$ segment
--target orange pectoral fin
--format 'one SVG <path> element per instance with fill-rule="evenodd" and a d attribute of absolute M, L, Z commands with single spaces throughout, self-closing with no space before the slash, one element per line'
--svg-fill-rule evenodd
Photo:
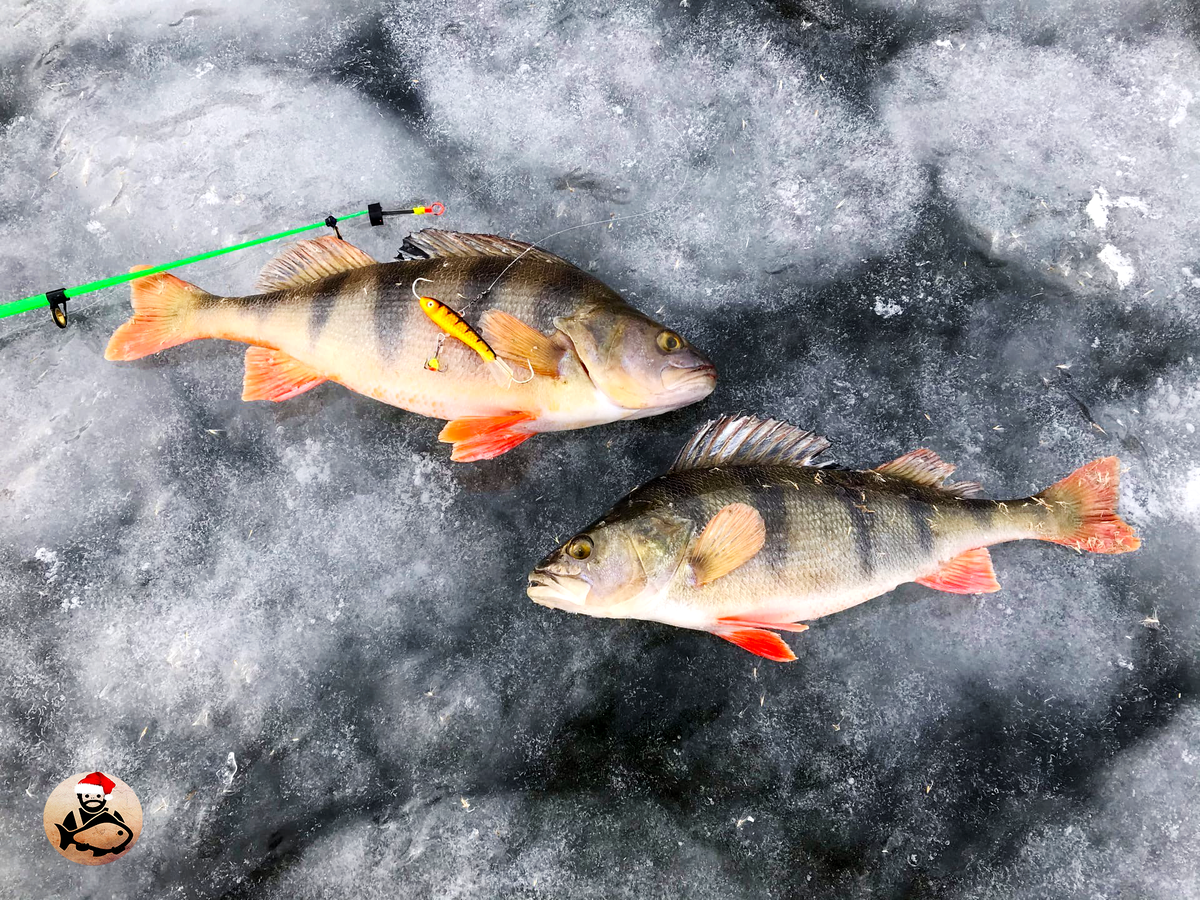
<path fill-rule="evenodd" d="M 792 662 L 798 658 L 776 632 L 757 628 L 722 627 L 718 626 L 711 630 L 715 635 L 733 643 L 753 654 L 777 662 Z"/>
<path fill-rule="evenodd" d="M 985 548 L 977 548 L 963 553 L 942 564 L 936 573 L 913 580 L 916 583 L 940 591 L 962 594 L 987 593 L 1001 590 L 992 567 L 989 551 Z"/>
<path fill-rule="evenodd" d="M 528 413 L 522 412 L 503 416 L 487 417 L 466 417 L 455 419 L 447 423 L 439 434 L 440 441 L 454 444 L 451 459 L 457 462 L 466 462 L 490 459 L 505 453 L 532 437 L 535 431 L 523 429 L 521 425 L 534 421 L 536 417 Z"/>
<path fill-rule="evenodd" d="M 260 346 L 251 346 L 246 352 L 243 397 L 244 401 L 266 400 L 281 401 L 294 397 L 319 385 L 328 379 L 305 364 L 280 351 Z"/>

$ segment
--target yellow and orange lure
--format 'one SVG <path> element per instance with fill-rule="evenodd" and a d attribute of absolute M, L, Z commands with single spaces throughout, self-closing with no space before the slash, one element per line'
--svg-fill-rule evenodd
<path fill-rule="evenodd" d="M 472 349 L 487 363 L 497 365 L 509 379 L 519 384 L 526 383 L 533 378 L 533 373 L 523 381 L 516 379 L 513 371 L 507 362 L 496 355 L 491 347 L 459 314 L 435 298 L 418 295 L 416 288 L 416 282 L 431 280 L 419 278 L 414 280 L 411 289 L 422 310 L 446 335 L 456 338 Z M 440 365 L 437 354 L 441 346 L 439 341 L 438 350 L 425 364 L 426 368 L 432 371 L 439 371 Z"/>

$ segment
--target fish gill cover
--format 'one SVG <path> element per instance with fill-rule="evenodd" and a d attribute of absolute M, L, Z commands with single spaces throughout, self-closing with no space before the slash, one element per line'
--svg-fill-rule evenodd
<path fill-rule="evenodd" d="M 430 896 L 951 897 L 1191 896 L 1199 880 L 1196 579 L 1200 500 L 1196 350 L 1200 293 L 1200 20 L 1187 4 L 1132 2 L 901 6 L 871 2 L 594 4 L 245 2 L 234 7 L 99 0 L 10 5 L 0 12 L 0 280 L 13 298 L 221 245 L 375 198 L 443 199 L 449 227 L 533 239 L 584 221 L 655 214 L 564 233 L 551 246 L 710 353 L 723 379 L 708 401 L 665 417 L 555 435 L 487 464 L 455 467 L 436 447 L 437 424 L 328 386 L 276 406 L 241 403 L 239 350 L 204 341 L 122 368 L 103 361 L 104 344 L 129 311 L 118 291 L 74 303 L 68 332 L 33 313 L 0 323 L 0 594 L 5 600 L 0 741 L 9 800 L 0 822 L 0 894 L 221 897 Z M 1003 592 L 972 599 L 911 586 L 820 623 L 794 639 L 799 662 L 779 668 L 685 630 L 549 614 L 524 598 L 524 573 L 573 528 L 666 467 L 699 423 L 742 408 L 830 436 L 840 462 L 864 466 L 928 445 L 995 496 L 1027 494 L 1099 455 L 1123 458 L 1122 511 L 1146 544 L 1116 560 L 1016 544 L 995 550 Z M 62 774 L 102 766 L 121 772 L 145 802 L 146 826 L 136 850 L 100 875 L 64 866 L 29 822 Z M 199 266 L 189 275 L 213 290 L 244 292 L 272 252 L 267 248 Z M 345 233 L 378 260 L 395 254 L 402 228 Z"/>

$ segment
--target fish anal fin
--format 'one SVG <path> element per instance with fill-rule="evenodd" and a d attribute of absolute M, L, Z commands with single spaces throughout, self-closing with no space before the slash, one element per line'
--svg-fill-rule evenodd
<path fill-rule="evenodd" d="M 945 484 L 946 479 L 956 470 L 956 466 L 944 461 L 933 451 L 927 448 L 919 448 L 885 464 L 874 468 L 876 472 L 956 496 L 967 497 L 979 496 L 982 492 L 981 486 L 973 482 L 958 482 Z"/>
<path fill-rule="evenodd" d="M 755 655 L 777 662 L 793 662 L 797 657 L 777 633 L 760 628 L 739 628 L 729 627 L 713 629 L 712 633 L 742 648 Z"/>
<path fill-rule="evenodd" d="M 260 293 L 297 288 L 343 272 L 377 264 L 374 259 L 359 249 L 333 235 L 327 235 L 321 238 L 299 241 L 286 248 L 280 255 L 268 262 L 261 272 L 255 285 L 255 290 Z"/>
<path fill-rule="evenodd" d="M 467 462 L 490 459 L 507 452 L 533 436 L 537 432 L 521 427 L 527 423 L 534 421 L 536 417 L 526 412 L 519 412 L 506 415 L 490 417 L 462 417 L 448 422 L 439 433 L 439 441 L 454 444 L 450 459 L 457 462 Z"/>
<path fill-rule="evenodd" d="M 943 563 L 935 573 L 915 579 L 915 583 L 940 591 L 961 594 L 990 593 L 1000 590 L 987 548 L 976 548 L 962 553 Z"/>
<path fill-rule="evenodd" d="M 481 323 L 484 337 L 497 355 L 516 365 L 529 367 L 536 375 L 558 376 L 559 364 L 566 351 L 557 341 L 530 326 L 515 316 L 497 309 L 491 309 L 482 314 Z"/>
<path fill-rule="evenodd" d="M 707 585 L 743 565 L 757 554 L 765 541 L 765 525 L 761 515 L 752 507 L 743 503 L 733 503 L 724 507 L 711 518 L 690 549 L 688 559 L 695 585 Z"/>
<path fill-rule="evenodd" d="M 328 380 L 326 376 L 319 373 L 306 364 L 279 350 L 252 345 L 246 352 L 244 382 L 242 399 L 246 401 L 269 400 L 277 402 L 292 398 L 309 390 Z"/>

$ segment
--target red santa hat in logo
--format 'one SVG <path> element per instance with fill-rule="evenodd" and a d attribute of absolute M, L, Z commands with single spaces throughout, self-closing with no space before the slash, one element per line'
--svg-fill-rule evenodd
<path fill-rule="evenodd" d="M 77 783 L 75 790 L 80 794 L 94 791 L 98 788 L 102 790 L 106 798 L 110 796 L 115 787 L 115 783 L 101 772 L 97 771 L 86 776 Z"/>

